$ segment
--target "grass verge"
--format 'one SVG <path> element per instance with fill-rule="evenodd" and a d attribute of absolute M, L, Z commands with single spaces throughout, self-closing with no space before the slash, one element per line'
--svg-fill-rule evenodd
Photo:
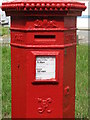
<path fill-rule="evenodd" d="M 77 53 L 76 68 L 76 93 L 75 106 L 76 104 L 75 108 L 76 106 L 75 112 L 75 116 L 78 118 L 87 118 L 88 116 L 88 45 L 78 45 L 77 48 Z"/>
<path fill-rule="evenodd" d="M 4 27 L 0 26 L 0 36 L 7 35 L 10 33 L 9 30 L 10 32 L 9 27 Z"/>
<path fill-rule="evenodd" d="M 10 73 L 11 69 L 11 65 L 10 58 L 11 60 L 10 53 L 10 47 L 3 47 L 2 50 L 2 117 L 5 118 L 10 118 L 11 110 L 11 71 Z"/>

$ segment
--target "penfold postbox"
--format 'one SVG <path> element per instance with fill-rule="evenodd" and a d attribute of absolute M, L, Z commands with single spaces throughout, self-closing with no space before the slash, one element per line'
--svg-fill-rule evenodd
<path fill-rule="evenodd" d="M 11 16 L 11 28 L 10 26 L 11 34 L 11 87 L 12 109 L 12 118 L 68 118 L 75 118 L 75 79 L 76 57 L 76 18 L 81 15 L 81 14 L 86 8 L 84 3 L 74 2 L 67 0 L 55 0 L 57 1 L 51 0 L 16 0 L 12 2 L 6 2 L 2 4 L 2 10 L 6 11 L 7 15 Z"/>

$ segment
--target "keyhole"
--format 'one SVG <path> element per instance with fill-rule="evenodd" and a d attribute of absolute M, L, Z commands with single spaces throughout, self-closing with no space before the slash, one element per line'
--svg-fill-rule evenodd
<path fill-rule="evenodd" d="M 67 88 L 67 92 L 69 93 L 69 88 Z"/>
<path fill-rule="evenodd" d="M 18 70 L 20 68 L 20 64 L 18 64 Z"/>

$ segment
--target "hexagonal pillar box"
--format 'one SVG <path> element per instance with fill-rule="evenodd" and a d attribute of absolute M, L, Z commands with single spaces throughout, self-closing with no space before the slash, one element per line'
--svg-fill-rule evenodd
<path fill-rule="evenodd" d="M 2 10 L 6 11 L 6 15 L 11 16 L 11 28 L 10 26 L 11 34 L 11 94 L 12 98 L 11 105 L 12 118 L 41 118 L 42 120 L 45 118 L 74 118 L 75 116 L 75 76 L 76 70 L 75 72 L 76 64 L 76 18 L 81 15 L 82 11 L 86 9 L 85 4 L 73 1 L 65 0 L 16 0 L 12 2 L 6 2 L 2 4 Z"/>

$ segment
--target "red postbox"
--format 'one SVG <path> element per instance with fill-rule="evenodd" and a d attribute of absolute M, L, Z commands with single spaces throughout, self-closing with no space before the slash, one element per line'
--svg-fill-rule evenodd
<path fill-rule="evenodd" d="M 12 94 L 12 118 L 69 118 L 75 118 L 75 79 L 76 57 L 76 17 L 81 15 L 82 11 L 86 9 L 85 4 L 76 2 L 72 2 L 67 0 L 55 0 L 57 1 L 51 0 L 16 0 L 12 2 L 7 2 L 2 4 L 2 10 L 6 11 L 7 15 L 11 16 L 11 64 Z"/>

